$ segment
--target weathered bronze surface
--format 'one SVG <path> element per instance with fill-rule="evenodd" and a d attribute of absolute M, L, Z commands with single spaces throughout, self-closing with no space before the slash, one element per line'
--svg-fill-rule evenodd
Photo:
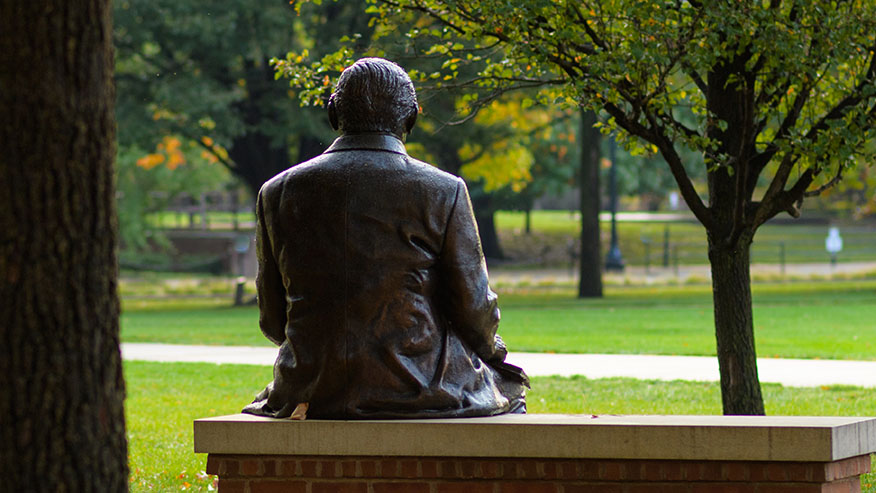
<path fill-rule="evenodd" d="M 465 182 L 407 155 L 403 141 L 416 119 L 418 108 L 412 83 L 400 66 L 382 59 L 362 59 L 344 71 L 328 105 L 330 121 L 342 134 L 322 155 L 279 174 L 262 187 L 257 202 L 259 275 L 257 280 L 261 331 L 281 348 L 274 367 L 274 380 L 243 412 L 280 418 L 289 417 L 297 407 L 311 418 L 360 419 L 482 416 L 525 411 L 524 388 L 529 383 L 522 369 L 504 362 L 507 350 L 496 332 L 499 320 L 496 294 L 489 289 L 487 272 Z"/>

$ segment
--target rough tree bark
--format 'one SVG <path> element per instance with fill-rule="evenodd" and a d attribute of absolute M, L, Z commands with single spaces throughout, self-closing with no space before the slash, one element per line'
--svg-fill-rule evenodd
<path fill-rule="evenodd" d="M 758 375 L 755 346 L 750 273 L 750 248 L 756 229 L 752 224 L 733 221 L 736 178 L 722 169 L 709 174 L 711 221 L 706 227 L 713 291 L 713 306 L 718 359 L 721 381 L 723 411 L 724 415 L 764 415 L 765 411 Z"/>
<path fill-rule="evenodd" d="M 747 235 L 735 246 L 727 247 L 709 235 L 709 256 L 711 265 L 716 336 L 722 395 L 723 413 L 727 415 L 765 415 L 757 368 L 754 334 L 749 262 L 751 238 Z"/>
<path fill-rule="evenodd" d="M 124 389 L 119 342 L 119 304 L 117 292 L 116 219 L 113 174 L 114 144 L 111 14 L 108 0 L 0 2 L 0 141 L 5 146 L 0 156 L 0 389 L 0 475 L 3 491 L 127 491 L 127 450 L 123 409 Z"/>
<path fill-rule="evenodd" d="M 717 128 L 713 130 L 719 143 L 719 152 L 732 156 L 736 162 L 732 168 L 713 170 L 707 174 L 710 217 L 704 224 L 707 234 L 713 286 L 713 304 L 718 358 L 721 379 L 723 414 L 728 415 L 764 415 L 765 411 L 758 375 L 754 337 L 752 298 L 750 286 L 750 246 L 758 226 L 750 213 L 754 186 L 748 186 L 755 167 L 752 160 L 757 149 L 749 135 L 755 126 L 754 93 L 746 88 L 755 87 L 755 73 L 746 69 L 749 53 L 743 52 L 732 57 L 708 73 L 707 107 L 728 124 L 725 129 Z"/>
<path fill-rule="evenodd" d="M 600 201 L 599 172 L 600 150 L 599 146 L 601 135 L 594 125 L 597 121 L 596 113 L 582 110 L 579 138 L 581 149 L 579 186 L 580 190 L 581 236 L 578 298 L 603 296 L 602 273 L 601 242 L 599 224 Z"/>

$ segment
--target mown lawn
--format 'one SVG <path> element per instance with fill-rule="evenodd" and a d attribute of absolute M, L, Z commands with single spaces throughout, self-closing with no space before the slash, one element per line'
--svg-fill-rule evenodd
<path fill-rule="evenodd" d="M 709 286 L 663 286 L 659 287 L 620 287 L 608 289 L 603 299 L 577 300 L 570 290 L 516 289 L 500 293 L 501 322 L 500 332 L 512 351 L 715 355 L 715 349 L 711 294 Z M 834 281 L 760 284 L 754 285 L 754 304 L 757 348 L 760 356 L 837 359 L 876 360 L 876 281 Z M 232 307 L 228 298 L 125 299 L 121 316 L 123 342 L 160 342 L 177 344 L 270 345 L 258 329 L 258 311 L 256 307 Z"/>
<path fill-rule="evenodd" d="M 271 379 L 271 368 L 266 366 L 130 362 L 124 364 L 128 393 L 126 410 L 131 473 L 131 490 L 135 492 L 158 491 L 209 491 L 214 478 L 204 474 L 206 454 L 193 454 L 192 421 L 197 418 L 236 413 Z M 648 414 L 720 414 L 720 391 L 717 383 L 663 382 L 616 378 L 592 380 L 584 378 L 539 377 L 532 379 L 532 388 L 527 399 L 530 413 Z M 766 383 L 763 387 L 767 413 L 771 415 L 813 415 L 876 416 L 876 392 L 852 387 L 792 388 Z M 876 475 L 870 474 L 863 478 L 864 491 L 876 493 Z"/>
<path fill-rule="evenodd" d="M 518 288 L 499 293 L 503 317 L 500 331 L 513 350 L 712 355 L 714 350 L 710 292 L 707 286 L 613 287 L 602 300 L 577 300 L 569 290 Z M 238 412 L 271 378 L 271 368 L 266 366 L 125 362 L 128 393 L 127 411 L 132 491 L 209 491 L 213 478 L 204 474 L 205 456 L 192 453 L 192 421 L 197 418 Z M 765 356 L 876 359 L 872 344 L 876 337 L 876 281 L 755 284 L 755 306 L 759 355 Z M 631 379 L 541 378 L 535 378 L 528 399 L 530 413 L 644 414 L 717 414 L 721 413 L 718 383 L 640 381 Z M 189 287 L 174 285 L 181 296 L 159 299 L 125 299 L 123 304 L 122 335 L 125 342 L 268 345 L 257 327 L 258 313 L 256 307 L 230 307 L 228 298 L 186 298 L 181 295 L 208 294 L 211 282 L 202 280 Z M 766 383 L 763 387 L 768 415 L 876 415 L 876 391 L 849 387 L 789 388 Z M 872 474 L 863 481 L 865 491 L 876 493 L 876 479 Z"/>

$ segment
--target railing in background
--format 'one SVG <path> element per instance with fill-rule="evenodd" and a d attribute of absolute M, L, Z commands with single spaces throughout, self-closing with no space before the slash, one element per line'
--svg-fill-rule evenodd
<path fill-rule="evenodd" d="M 235 190 L 204 193 L 197 196 L 184 194 L 177 197 L 160 211 L 151 214 L 151 219 L 154 225 L 162 228 L 185 229 L 230 229 L 235 231 L 248 227 L 252 227 L 254 205 L 248 200 L 242 200 L 239 192 Z M 158 199 L 162 198 L 162 193 L 154 192 Z"/>
<path fill-rule="evenodd" d="M 751 247 L 751 264 L 771 264 L 779 266 L 779 272 L 785 276 L 787 264 L 824 263 L 832 263 L 832 256 L 825 247 L 828 228 L 823 227 L 823 236 L 819 237 L 816 231 L 792 232 L 782 232 L 779 226 L 773 228 L 763 241 L 756 237 Z M 678 274 L 680 266 L 708 264 L 707 245 L 703 242 L 673 242 L 667 228 L 664 235 L 661 251 L 655 252 L 653 248 L 654 241 L 647 237 L 641 238 L 643 255 L 639 258 L 626 252 L 624 257 L 629 265 L 644 265 L 646 273 L 650 273 L 652 266 L 662 259 L 663 268 L 672 268 L 674 273 Z M 842 250 L 835 255 L 837 263 L 860 262 L 876 262 L 876 229 L 869 227 L 845 227 L 841 232 L 843 243 Z"/>

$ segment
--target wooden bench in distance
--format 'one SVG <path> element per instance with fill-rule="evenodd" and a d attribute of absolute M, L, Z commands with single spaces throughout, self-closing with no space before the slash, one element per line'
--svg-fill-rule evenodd
<path fill-rule="evenodd" d="M 277 420 L 240 414 L 195 420 L 194 427 L 195 452 L 208 454 L 207 473 L 219 475 L 219 493 L 297 492 L 314 493 L 341 491 L 363 493 L 400 492 L 422 493 L 587 492 L 860 492 L 860 475 L 870 471 L 872 453 L 876 452 L 876 418 L 824 417 L 677 416 L 508 415 L 482 418 L 376 421 Z"/>

